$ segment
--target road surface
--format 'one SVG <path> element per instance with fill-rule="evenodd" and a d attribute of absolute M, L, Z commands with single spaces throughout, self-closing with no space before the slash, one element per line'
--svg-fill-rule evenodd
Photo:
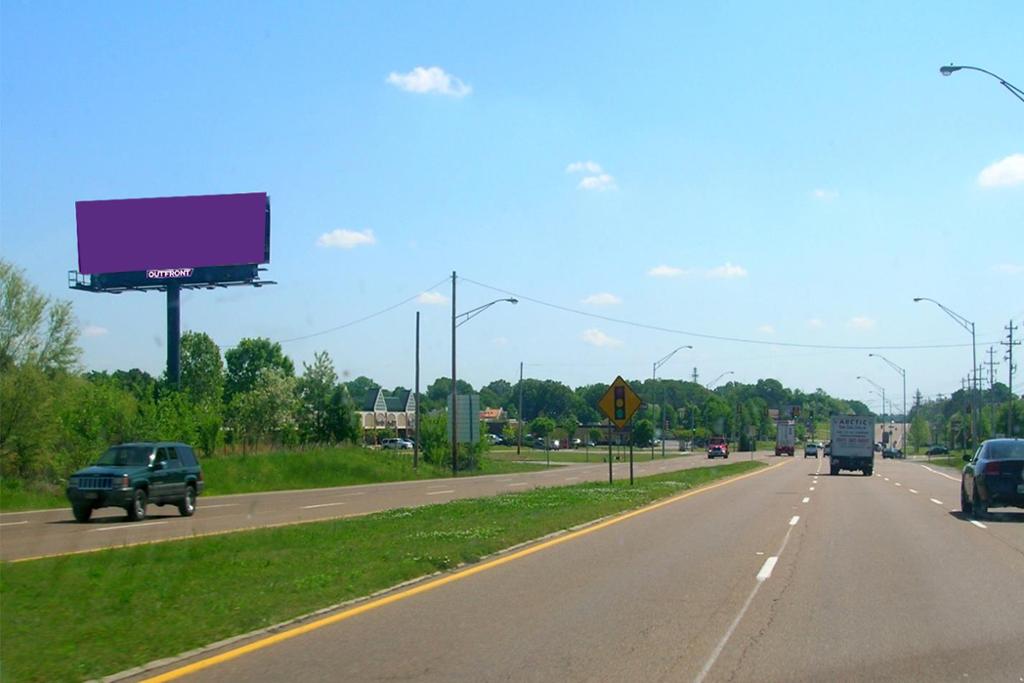
<path fill-rule="evenodd" d="M 199 498 L 195 517 L 181 518 L 174 506 L 149 506 L 147 519 L 141 522 L 129 522 L 121 508 L 105 508 L 96 511 L 90 523 L 80 524 L 74 521 L 70 508 L 0 515 L 0 560 L 15 560 L 93 550 L 109 547 L 358 515 L 387 509 L 424 505 L 459 499 L 519 491 L 542 486 L 555 486 L 607 479 L 607 463 L 555 465 L 546 470 L 525 473 L 400 482 L 298 491 L 286 491 Z M 640 476 L 707 465 L 708 460 L 700 455 L 650 460 L 649 450 L 635 453 L 635 475 Z M 614 478 L 628 478 L 628 462 L 614 464 Z M 751 458 L 749 453 L 733 455 L 727 462 Z M 767 451 L 755 455 L 761 461 L 769 458 Z"/>
<path fill-rule="evenodd" d="M 1024 680 L 1024 510 L 1002 510 L 978 525 L 960 515 L 956 472 L 904 461 L 876 461 L 876 476 L 827 475 L 827 460 L 773 459 L 776 467 L 698 491 L 629 518 L 514 553 L 308 623 L 300 634 L 271 641 L 257 637 L 207 655 L 149 672 L 185 676 L 190 681 L 293 680 L 310 681 L 791 681 Z"/>

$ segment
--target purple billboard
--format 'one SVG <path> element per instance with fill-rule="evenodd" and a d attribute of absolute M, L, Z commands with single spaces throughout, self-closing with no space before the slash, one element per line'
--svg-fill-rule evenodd
<path fill-rule="evenodd" d="M 269 201 L 266 193 L 233 194 L 91 201 L 76 201 L 79 272 L 88 275 L 147 271 L 153 277 L 187 277 L 196 268 L 261 264 L 269 262 Z"/>

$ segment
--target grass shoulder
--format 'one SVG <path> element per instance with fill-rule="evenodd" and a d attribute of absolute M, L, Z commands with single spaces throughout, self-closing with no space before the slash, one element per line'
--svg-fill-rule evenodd
<path fill-rule="evenodd" d="M 207 495 L 217 495 L 329 487 L 448 477 L 451 470 L 420 461 L 418 468 L 412 468 L 412 451 L 392 451 L 367 449 L 356 447 L 332 447 L 299 451 L 285 451 L 247 456 L 235 455 L 202 459 L 202 464 Z M 62 488 L 54 485 L 30 485 L 14 480 L 0 481 L 0 512 L 64 507 L 68 505 Z M 511 462 L 484 456 L 476 470 L 460 472 L 460 476 L 510 473 L 532 471 L 542 467 L 532 464 Z"/>
<path fill-rule="evenodd" d="M 578 484 L 378 513 L 360 517 L 125 548 L 4 565 L 0 578 L 0 628 L 4 635 L 0 645 L 5 681 L 79 680 L 98 677 L 277 623 L 465 563 L 542 536 L 634 508 L 717 480 L 763 467 L 759 462 L 742 462 L 666 473 L 629 482 Z M 130 624 L 131 638 L 124 638 L 127 615 L 146 614 Z"/>

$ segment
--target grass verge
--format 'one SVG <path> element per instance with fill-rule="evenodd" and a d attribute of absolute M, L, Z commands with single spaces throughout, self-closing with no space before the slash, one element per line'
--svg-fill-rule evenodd
<path fill-rule="evenodd" d="M 259 455 L 219 457 L 202 460 L 207 495 L 214 495 L 328 487 L 448 477 L 451 470 L 420 462 L 418 469 L 413 469 L 411 451 L 385 451 L 351 448 L 327 448 L 296 452 L 282 452 Z M 54 486 L 33 488 L 16 481 L 0 481 L 0 512 L 64 507 L 68 505 L 63 490 Z M 464 476 L 532 471 L 543 467 L 522 463 L 514 463 L 485 456 L 476 471 L 459 473 Z"/>
<path fill-rule="evenodd" d="M 941 457 L 933 456 L 930 461 L 927 461 L 923 464 L 932 464 L 962 471 L 965 464 L 961 455 L 950 455 Z"/>
<path fill-rule="evenodd" d="M 0 580 L 3 679 L 7 681 L 65 681 L 98 677 L 276 623 L 464 563 L 541 536 L 636 507 L 724 477 L 744 473 L 763 466 L 755 461 L 673 472 L 637 480 L 636 485 L 586 483 L 379 513 L 363 517 L 141 546 L 3 565 Z"/>
<path fill-rule="evenodd" d="M 564 450 L 556 450 L 550 451 L 550 462 L 555 463 L 596 463 L 607 462 L 607 448 L 594 447 L 588 450 L 584 448 Z M 517 455 L 514 447 L 495 447 L 490 449 L 487 457 L 492 460 L 515 462 L 527 461 L 538 462 L 546 462 L 549 452 L 542 449 L 523 448 L 520 455 Z M 643 462 L 651 460 L 651 448 L 642 449 L 634 448 L 634 461 Z M 613 452 L 616 462 L 628 461 L 628 450 L 616 447 Z M 676 450 L 668 450 L 665 459 L 690 455 Z M 654 459 L 661 460 L 661 448 L 656 446 Z"/>

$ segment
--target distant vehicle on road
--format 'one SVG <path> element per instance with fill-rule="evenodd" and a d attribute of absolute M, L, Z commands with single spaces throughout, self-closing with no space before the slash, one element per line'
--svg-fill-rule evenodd
<path fill-rule="evenodd" d="M 1024 507 L 1024 438 L 986 440 L 973 455 L 965 455 L 964 460 L 969 463 L 963 469 L 961 484 L 961 510 L 979 519 L 986 517 L 990 507 Z"/>
<path fill-rule="evenodd" d="M 504 439 L 500 435 L 488 433 L 484 437 L 493 445 L 498 445 L 504 443 Z"/>
<path fill-rule="evenodd" d="M 381 445 L 383 449 L 395 450 L 404 449 L 410 449 L 413 447 L 412 442 L 401 438 L 386 438 L 382 440 Z"/>
<path fill-rule="evenodd" d="M 949 453 L 948 448 L 944 446 L 936 444 L 937 445 L 933 445 L 926 450 L 926 455 L 945 455 Z"/>
<path fill-rule="evenodd" d="M 202 493 L 204 486 L 201 468 L 190 446 L 179 442 L 138 442 L 113 446 L 103 453 L 93 465 L 77 471 L 69 477 L 66 491 L 75 519 L 80 522 L 88 522 L 94 510 L 105 507 L 124 507 L 131 521 L 142 521 L 146 516 L 146 505 L 151 502 L 161 506 L 176 504 L 182 516 L 191 516 L 195 510 L 197 496 Z"/>
<path fill-rule="evenodd" d="M 729 448 L 727 439 L 722 436 L 714 436 L 710 438 L 708 445 L 707 456 L 710 460 L 718 457 L 729 458 Z"/>
<path fill-rule="evenodd" d="M 900 459 L 904 457 L 902 451 L 896 448 L 885 447 L 882 452 L 883 459 Z"/>
<path fill-rule="evenodd" d="M 849 415 L 847 416 L 834 416 L 831 420 L 831 446 L 828 451 L 830 459 L 830 475 L 835 476 L 843 470 L 859 470 L 866 476 L 871 476 L 873 472 L 874 450 L 874 417 Z"/>
<path fill-rule="evenodd" d="M 775 455 L 778 456 L 784 455 L 795 456 L 795 424 L 791 421 L 787 422 L 779 422 L 777 426 L 777 440 L 775 448 Z"/>
<path fill-rule="evenodd" d="M 831 457 L 831 440 L 825 442 L 823 447 L 822 452 L 825 457 Z"/>
<path fill-rule="evenodd" d="M 804 458 L 811 456 L 818 458 L 818 444 L 812 442 L 806 444 L 804 448 Z"/>

